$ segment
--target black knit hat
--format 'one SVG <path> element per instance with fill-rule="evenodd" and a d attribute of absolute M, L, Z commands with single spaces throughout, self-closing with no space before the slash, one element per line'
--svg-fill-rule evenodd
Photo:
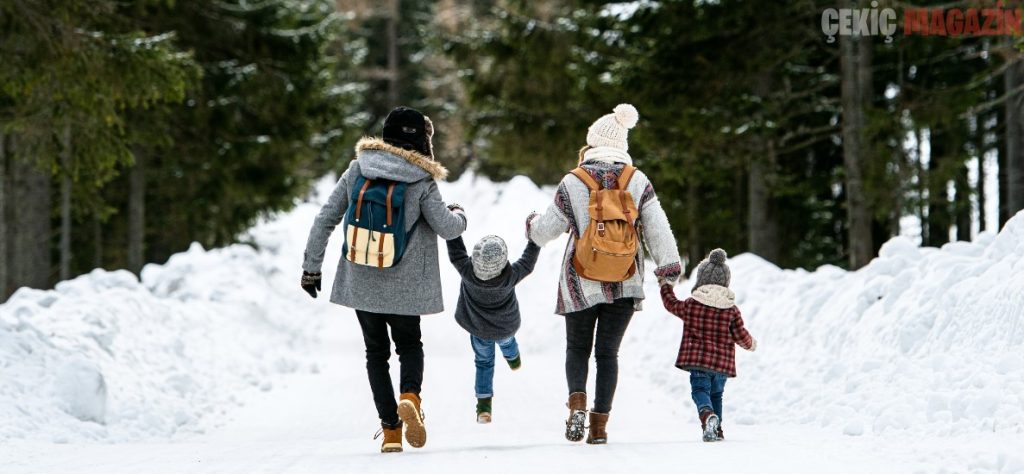
<path fill-rule="evenodd" d="M 431 137 L 433 133 L 433 128 L 429 119 L 420 112 L 411 108 L 401 106 L 392 110 L 385 119 L 383 130 L 383 140 L 387 143 L 402 148 L 415 151 L 428 157 L 432 157 Z"/>

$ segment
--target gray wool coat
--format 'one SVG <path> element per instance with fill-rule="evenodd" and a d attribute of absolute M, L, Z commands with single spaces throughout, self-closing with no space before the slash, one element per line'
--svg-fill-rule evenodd
<path fill-rule="evenodd" d="M 356 145 L 356 159 L 352 161 L 314 221 L 308 238 L 304 255 L 303 271 L 320 272 L 329 237 L 337 225 L 341 223 L 348 206 L 353 182 L 359 174 L 369 179 L 385 179 L 408 183 L 405 198 L 405 223 L 410 228 L 418 222 L 400 262 L 395 266 L 383 269 L 355 264 L 341 258 L 339 262 L 330 301 L 353 309 L 383 314 L 418 315 L 439 313 L 444 310 L 440 276 L 437 238 L 451 239 L 461 235 L 467 226 L 466 216 L 449 211 L 438 190 L 435 179 L 445 179 L 448 171 L 437 162 L 421 154 L 390 145 L 377 138 L 364 138 Z"/>

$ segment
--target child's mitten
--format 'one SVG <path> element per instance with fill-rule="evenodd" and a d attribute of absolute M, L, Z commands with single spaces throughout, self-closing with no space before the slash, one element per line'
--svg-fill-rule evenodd
<path fill-rule="evenodd" d="M 531 212 L 526 219 L 525 225 L 526 231 L 525 229 L 525 234 L 528 241 L 530 241 L 530 233 L 532 222 L 535 219 L 539 216 L 537 212 Z"/>
<path fill-rule="evenodd" d="M 752 352 L 756 351 L 758 344 L 757 345 L 757 340 L 752 338 L 752 344 L 750 349 L 748 350 L 751 352 Z"/>

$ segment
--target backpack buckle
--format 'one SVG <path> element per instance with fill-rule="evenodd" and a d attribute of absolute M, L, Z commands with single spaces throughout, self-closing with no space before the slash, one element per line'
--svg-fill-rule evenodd
<path fill-rule="evenodd" d="M 599 222 L 597 225 L 597 230 L 600 232 L 604 232 L 605 230 L 605 226 L 604 222 Z"/>

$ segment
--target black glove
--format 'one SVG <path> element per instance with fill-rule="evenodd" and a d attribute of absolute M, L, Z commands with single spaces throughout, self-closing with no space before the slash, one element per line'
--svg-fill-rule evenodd
<path fill-rule="evenodd" d="M 303 271 L 301 282 L 301 286 L 311 297 L 316 298 L 318 291 L 321 291 L 321 284 L 322 274 L 319 272 L 314 273 Z"/>

